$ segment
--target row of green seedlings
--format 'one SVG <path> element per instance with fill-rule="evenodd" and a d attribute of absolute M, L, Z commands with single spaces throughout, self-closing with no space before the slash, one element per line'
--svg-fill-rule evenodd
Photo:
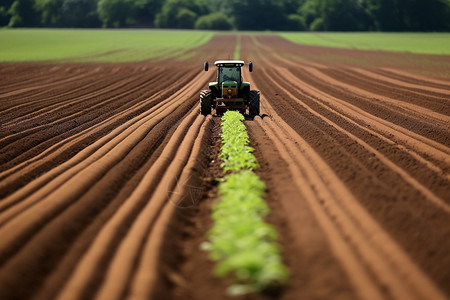
<path fill-rule="evenodd" d="M 266 186 L 252 170 L 259 167 L 256 157 L 252 154 L 253 150 L 249 145 L 249 139 L 243 122 L 244 118 L 238 111 L 227 111 L 222 118 L 222 143 L 220 157 L 223 161 L 222 165 L 225 175 L 219 185 L 219 199 L 212 209 L 213 226 L 207 234 L 208 242 L 202 243 L 202 248 L 210 251 L 210 259 L 216 262 L 214 272 L 216 276 L 232 278 L 232 282 L 227 291 L 230 296 L 263 291 L 279 287 L 288 279 L 288 271 L 282 261 L 275 228 L 263 220 L 270 212 L 263 198 Z"/>

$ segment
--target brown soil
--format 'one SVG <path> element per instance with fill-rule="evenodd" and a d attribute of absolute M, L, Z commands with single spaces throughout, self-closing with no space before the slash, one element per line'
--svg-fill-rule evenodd
<path fill-rule="evenodd" d="M 222 175 L 217 157 L 220 145 L 220 117 L 204 117 L 198 115 L 198 93 L 213 76 L 213 72 L 202 72 L 202 62 L 232 57 L 237 40 L 235 35 L 222 35 L 184 55 L 190 59 L 182 64 L 169 61 L 119 64 L 0 64 L 0 299 L 229 299 L 225 292 L 229 280 L 212 277 L 213 264 L 199 247 L 211 225 L 210 208 L 217 199 L 217 178 Z M 421 55 L 335 49 L 295 45 L 274 36 L 241 36 L 241 58 L 255 62 L 255 72 L 243 74 L 245 79 L 262 92 L 261 116 L 245 122 L 261 168 L 256 171 L 267 185 L 266 199 L 273 212 L 268 219 L 278 230 L 283 256 L 291 274 L 290 282 L 279 290 L 234 299 L 449 299 L 450 293 L 450 107 L 449 56 Z"/>

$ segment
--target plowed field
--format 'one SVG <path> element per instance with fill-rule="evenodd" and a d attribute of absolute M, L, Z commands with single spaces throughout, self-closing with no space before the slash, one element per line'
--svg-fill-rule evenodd
<path fill-rule="evenodd" d="M 210 225 L 209 208 L 217 198 L 216 177 L 221 175 L 218 158 L 220 117 L 199 115 L 198 94 L 214 76 L 213 71 L 202 73 L 202 61 L 231 58 L 237 42 L 236 35 L 215 36 L 208 44 L 184 54 L 185 61 L 151 61 L 121 64 L 65 64 L 31 63 L 0 64 L 0 299 L 225 299 L 226 281 L 212 277 L 212 264 L 198 247 Z M 450 105 L 449 56 L 438 56 L 334 49 L 296 45 L 275 36 L 245 36 L 241 36 L 241 58 L 255 62 L 254 73 L 245 72 L 244 78 L 261 91 L 261 116 L 245 122 L 261 168 L 256 171 L 267 185 L 266 199 L 273 212 L 267 220 L 276 226 L 283 249 L 283 256 L 291 274 L 290 283 L 274 293 L 242 296 L 235 299 L 450 299 Z"/>

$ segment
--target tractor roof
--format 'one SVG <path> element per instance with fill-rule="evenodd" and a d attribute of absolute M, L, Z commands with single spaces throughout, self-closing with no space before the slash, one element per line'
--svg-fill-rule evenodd
<path fill-rule="evenodd" d="M 241 67 L 245 65 L 244 61 L 240 60 L 219 60 L 214 63 L 217 67 L 226 66 L 237 66 Z"/>

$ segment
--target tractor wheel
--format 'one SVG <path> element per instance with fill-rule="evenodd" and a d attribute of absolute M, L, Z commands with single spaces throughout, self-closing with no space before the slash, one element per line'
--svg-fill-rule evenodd
<path fill-rule="evenodd" d="M 249 94 L 249 112 L 250 116 L 255 116 L 260 114 L 260 91 L 256 90 L 252 90 Z"/>
<path fill-rule="evenodd" d="M 201 114 L 206 116 L 210 114 L 211 114 L 212 102 L 211 91 L 209 90 L 202 90 L 200 93 L 200 112 Z"/>

